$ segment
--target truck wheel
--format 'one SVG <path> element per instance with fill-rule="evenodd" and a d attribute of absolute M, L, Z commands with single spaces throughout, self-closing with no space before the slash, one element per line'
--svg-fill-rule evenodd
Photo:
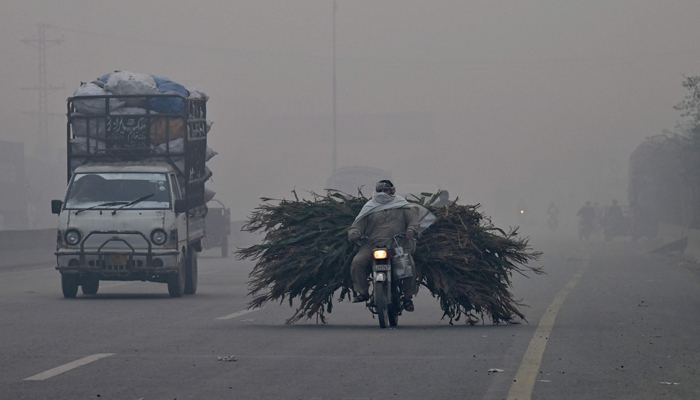
<path fill-rule="evenodd" d="M 229 253 L 229 249 L 228 236 L 225 236 L 222 241 L 221 252 L 221 256 L 224 258 L 228 257 Z"/>
<path fill-rule="evenodd" d="M 182 255 L 178 270 L 178 272 L 169 276 L 167 283 L 168 287 L 168 291 L 171 297 L 181 297 L 185 290 L 185 255 Z"/>
<path fill-rule="evenodd" d="M 77 275 L 71 274 L 61 274 L 61 279 L 62 291 L 65 298 L 75 298 L 77 294 L 79 283 Z"/>
<path fill-rule="evenodd" d="M 188 250 L 186 260 L 185 288 L 184 291 L 185 294 L 195 294 L 197 288 L 198 276 L 198 270 L 197 253 L 191 246 Z"/>
<path fill-rule="evenodd" d="M 98 292 L 99 286 L 99 279 L 96 277 L 87 277 L 82 281 L 81 288 L 83 295 L 94 295 Z"/>

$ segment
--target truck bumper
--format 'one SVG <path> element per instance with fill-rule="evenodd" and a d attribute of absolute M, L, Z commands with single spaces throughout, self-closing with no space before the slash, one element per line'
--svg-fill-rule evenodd
<path fill-rule="evenodd" d="M 56 251 L 57 261 L 56 269 L 62 273 L 77 274 L 93 274 L 105 278 L 114 277 L 140 279 L 146 279 L 151 276 L 169 274 L 178 272 L 180 254 L 177 250 L 164 251 L 119 253 L 114 252 L 67 251 Z"/>

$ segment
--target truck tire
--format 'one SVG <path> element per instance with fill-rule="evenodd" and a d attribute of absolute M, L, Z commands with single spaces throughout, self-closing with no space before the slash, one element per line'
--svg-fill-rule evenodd
<path fill-rule="evenodd" d="M 99 287 L 99 279 L 96 277 L 87 277 L 82 280 L 81 288 L 83 295 L 93 295 L 97 294 Z"/>
<path fill-rule="evenodd" d="M 61 281 L 62 291 L 65 298 L 75 298 L 77 294 L 79 283 L 78 276 L 73 274 L 61 274 Z"/>
<path fill-rule="evenodd" d="M 185 257 L 184 253 L 181 257 L 181 260 L 179 264 L 178 272 L 169 276 L 167 281 L 168 291 L 171 297 L 180 297 L 184 294 L 186 277 L 185 276 Z"/>
<path fill-rule="evenodd" d="M 186 258 L 185 273 L 185 286 L 184 293 L 190 295 L 196 293 L 198 281 L 198 269 L 197 254 L 195 250 L 189 246 Z"/>
<path fill-rule="evenodd" d="M 229 249 L 228 236 L 225 236 L 222 241 L 221 251 L 221 255 L 223 258 L 227 258 L 229 254 Z"/>

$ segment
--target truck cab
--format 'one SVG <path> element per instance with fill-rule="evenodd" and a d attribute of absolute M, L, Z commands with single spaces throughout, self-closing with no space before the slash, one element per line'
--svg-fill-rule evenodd
<path fill-rule="evenodd" d="M 174 169 L 167 162 L 120 162 L 122 163 L 89 164 L 76 168 L 67 190 L 65 199 L 53 205 L 59 216 L 59 228 L 57 238 L 57 269 L 61 272 L 63 293 L 67 297 L 75 297 L 79 285 L 85 294 L 96 294 L 100 280 L 137 280 L 167 283 L 170 296 L 179 297 L 184 293 L 193 294 L 196 290 L 196 247 L 188 244 L 198 242 L 204 235 L 204 211 L 187 215 Z"/>

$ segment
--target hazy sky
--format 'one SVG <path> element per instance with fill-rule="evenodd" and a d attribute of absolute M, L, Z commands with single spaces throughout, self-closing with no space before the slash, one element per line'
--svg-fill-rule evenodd
<path fill-rule="evenodd" d="M 625 202 L 627 157 L 647 137 L 672 128 L 681 119 L 672 107 L 686 94 L 681 85 L 684 75 L 700 75 L 700 2 L 667 0 L 596 1 L 337 0 L 337 113 L 347 122 L 338 131 L 338 166 L 364 165 L 390 169 L 396 185 L 433 182 L 471 203 L 481 202 L 489 213 L 512 198 L 514 204 L 522 198 L 533 211 L 543 214 L 552 199 L 565 211 L 577 209 L 586 199 L 608 204 L 613 197 Z M 3 0 L 0 9 L 0 139 L 27 142 L 27 153 L 31 156 L 37 123 L 22 112 L 36 110 L 36 94 L 20 89 L 38 82 L 38 51 L 19 40 L 37 36 L 39 23 L 55 25 L 47 37 L 66 41 L 48 50 L 47 67 L 50 84 L 67 88 L 51 94 L 50 111 L 65 114 L 65 100 L 81 83 L 118 69 L 162 75 L 189 86 L 197 86 L 210 94 L 209 116 L 214 122 L 209 144 L 220 153 L 211 163 L 215 174 L 211 186 L 232 210 L 233 218 L 241 219 L 265 196 L 289 196 L 290 189 L 321 191 L 332 169 L 332 0 L 167 1 Z M 420 136 L 371 137 L 382 133 L 352 134 L 354 121 L 378 114 L 430 120 L 433 131 Z M 65 117 L 51 119 L 51 140 L 58 149 L 65 144 Z M 300 130 L 297 121 L 304 121 L 309 131 Z M 55 179 L 66 179 L 61 169 Z"/>

